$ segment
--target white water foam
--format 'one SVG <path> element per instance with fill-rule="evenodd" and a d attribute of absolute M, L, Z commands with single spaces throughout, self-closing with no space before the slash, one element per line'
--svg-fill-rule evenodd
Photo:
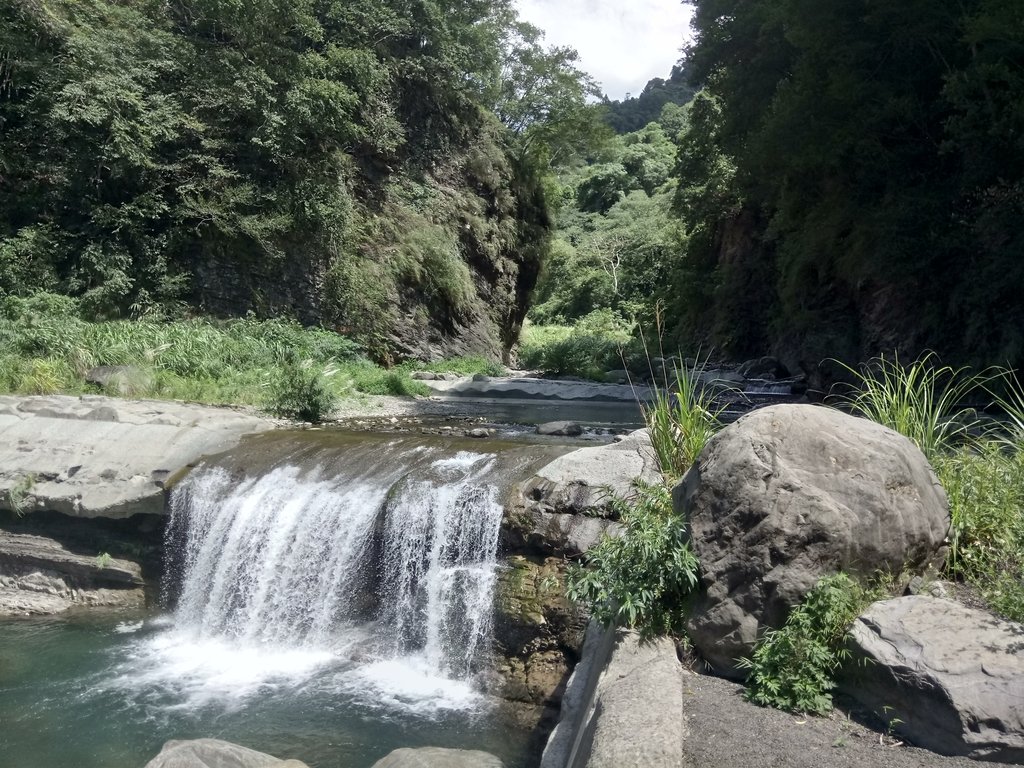
<path fill-rule="evenodd" d="M 370 464 L 335 477 L 284 465 L 260 476 L 238 480 L 217 467 L 196 472 L 174 493 L 167 545 L 175 551 L 180 582 L 178 605 L 170 621 L 141 629 L 109 683 L 123 690 L 153 690 L 189 709 L 219 703 L 231 708 L 253 695 L 313 690 L 335 692 L 375 707 L 386 706 L 425 713 L 476 708 L 482 703 L 473 679 L 476 652 L 490 640 L 492 600 L 501 509 L 487 475 L 494 466 L 494 455 L 465 452 L 433 460 L 420 447 L 405 455 L 377 456 Z"/>

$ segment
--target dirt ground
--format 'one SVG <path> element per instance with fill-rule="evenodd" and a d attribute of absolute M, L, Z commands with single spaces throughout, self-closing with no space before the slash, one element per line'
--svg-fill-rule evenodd
<path fill-rule="evenodd" d="M 904 744 L 896 739 L 865 727 L 837 708 L 829 717 L 797 716 L 777 710 L 757 706 L 744 700 L 742 686 L 719 678 L 698 674 L 688 674 L 684 684 L 684 711 L 688 720 L 688 735 L 684 742 L 683 767 L 690 768 L 977 768 L 984 766 L 1006 765 L 954 757 L 946 757 Z"/>

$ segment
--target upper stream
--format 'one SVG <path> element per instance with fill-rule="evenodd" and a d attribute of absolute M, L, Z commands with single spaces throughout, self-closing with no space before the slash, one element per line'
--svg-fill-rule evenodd
<path fill-rule="evenodd" d="M 0 764 L 52 768 L 140 768 L 170 738 L 220 737 L 320 768 L 365 768 L 398 746 L 450 746 L 484 749 L 499 754 L 510 768 L 524 764 L 527 736 L 501 704 L 483 692 L 478 678 L 490 661 L 491 623 L 503 489 L 566 447 L 505 441 L 319 432 L 266 434 L 195 469 L 173 492 L 166 535 L 162 611 L 142 616 L 112 615 L 0 623 Z"/>

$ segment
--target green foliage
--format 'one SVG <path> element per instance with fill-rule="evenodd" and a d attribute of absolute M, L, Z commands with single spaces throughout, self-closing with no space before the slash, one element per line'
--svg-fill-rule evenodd
<path fill-rule="evenodd" d="M 507 371 L 505 367 L 493 361 L 477 356 L 467 356 L 454 358 L 434 363 L 416 364 L 416 368 L 420 370 L 455 373 L 465 376 L 471 376 L 477 374 L 481 374 L 494 377 L 506 375 Z"/>
<path fill-rule="evenodd" d="M 558 375 L 572 375 L 603 382 L 605 371 L 620 367 L 624 348 L 631 342 L 631 325 L 608 309 L 592 312 L 573 326 L 529 326 L 524 330 L 519 353 L 520 364 L 528 368 L 540 369 L 547 373 Z"/>
<path fill-rule="evenodd" d="M 673 484 L 681 478 L 695 462 L 706 444 L 722 426 L 720 416 L 724 408 L 715 404 L 713 393 L 701 386 L 700 381 L 704 366 L 698 365 L 692 370 L 675 368 L 673 381 L 664 381 L 664 387 L 654 387 L 652 401 L 641 406 L 660 468 L 668 483 Z"/>
<path fill-rule="evenodd" d="M 698 584 L 698 562 L 689 545 L 683 520 L 673 512 L 670 490 L 665 486 L 637 484 L 633 496 L 627 499 L 612 498 L 612 507 L 627 530 L 619 537 L 607 537 L 588 551 L 583 566 L 570 566 L 566 579 L 568 597 L 588 606 L 595 618 L 607 625 L 619 624 L 638 629 L 644 637 L 681 630 L 686 605 Z"/>
<path fill-rule="evenodd" d="M 599 112 L 586 102 L 599 93 L 596 83 L 576 66 L 579 58 L 575 50 L 565 47 L 544 47 L 542 43 L 543 31 L 531 25 L 516 21 L 508 27 L 505 46 L 508 51 L 494 86 L 494 111 L 513 136 L 520 159 L 556 165 L 563 164 L 585 147 L 591 146 L 602 129 Z"/>
<path fill-rule="evenodd" d="M 912 364 L 901 364 L 897 356 L 892 358 L 879 357 L 859 370 L 846 368 L 857 379 L 855 391 L 847 400 L 847 405 L 855 412 L 904 435 L 912 440 L 930 460 L 952 447 L 967 434 L 967 417 L 972 414 L 959 405 L 969 396 L 981 390 L 985 384 L 1000 374 L 994 369 L 978 375 L 969 375 L 964 368 L 955 370 L 947 366 L 936 366 L 933 353 L 927 353 Z"/>
<path fill-rule="evenodd" d="M 427 393 L 425 386 L 410 379 L 412 364 L 386 371 L 361 356 L 358 345 L 335 332 L 301 326 L 294 322 L 248 318 L 218 322 L 208 320 L 87 322 L 77 317 L 78 301 L 62 296 L 40 294 L 0 299 L 0 390 L 33 394 L 89 391 L 84 377 L 95 365 L 124 366 L 109 377 L 103 391 L 112 396 L 170 398 L 207 402 L 266 405 L 268 384 L 272 390 L 271 403 L 278 413 L 314 421 L 327 413 L 335 397 L 354 392 L 406 395 Z M 455 369 L 486 368 L 484 361 L 458 360 L 451 363 Z"/>
<path fill-rule="evenodd" d="M 851 623 L 870 601 L 870 595 L 860 585 L 845 574 L 840 573 L 823 578 L 807 595 L 802 603 L 793 609 L 782 628 L 766 632 L 755 648 L 752 657 L 741 661 L 741 666 L 749 671 L 746 697 L 755 703 L 801 713 L 825 714 L 832 709 L 831 690 L 835 687 L 834 674 L 848 655 L 843 646 L 844 637 Z"/>
<path fill-rule="evenodd" d="M 410 366 L 401 366 L 388 370 L 383 369 L 373 364 L 365 363 L 358 366 L 346 366 L 343 373 L 349 377 L 350 388 L 363 393 L 377 395 L 394 395 L 398 396 L 427 395 L 431 391 L 421 382 L 410 379 Z"/>
<path fill-rule="evenodd" d="M 622 163 L 607 163 L 590 167 L 585 177 L 578 184 L 576 193 L 577 203 L 581 211 L 592 213 L 604 213 L 623 198 L 634 182 Z"/>
<path fill-rule="evenodd" d="M 964 579 L 973 585 L 993 610 L 1014 621 L 1024 621 L 1024 445 L 1006 446 L 995 440 L 979 440 L 975 444 L 935 456 L 933 465 L 949 499 L 952 522 L 947 570 L 950 576 Z"/>
<path fill-rule="evenodd" d="M 596 310 L 609 308 L 644 325 L 652 324 L 658 300 L 671 300 L 669 279 L 683 246 L 682 233 L 671 212 L 675 186 L 670 177 L 676 150 L 665 128 L 656 122 L 592 151 L 586 165 L 567 170 L 562 176 L 563 204 L 557 220 L 558 232 L 537 285 L 531 319 L 538 324 L 569 324 Z"/>
<path fill-rule="evenodd" d="M 190 306 L 221 315 L 289 315 L 346 329 L 374 358 L 388 363 L 409 355 L 397 339 L 414 321 L 443 336 L 454 335 L 468 318 L 494 321 L 496 349 L 511 347 L 522 320 L 524 298 L 534 282 L 549 230 L 545 173 L 584 142 L 597 113 L 585 103 L 594 86 L 575 66 L 575 51 L 542 47 L 539 32 L 519 22 L 512 0 L 396 3 L 366 0 L 343 2 L 256 0 L 246 4 L 201 0 L 188 4 L 102 0 L 48 0 L 4 4 L 0 17 L 0 298 L 45 290 L 76 296 L 82 318 L 94 319 L 182 317 Z"/>
<path fill-rule="evenodd" d="M 666 107 L 684 105 L 693 98 L 695 90 L 687 81 L 686 73 L 681 66 L 675 66 L 672 71 L 669 78 L 652 78 L 645 86 L 638 96 L 628 96 L 621 101 L 610 101 L 606 98 L 603 104 L 605 122 L 620 134 L 637 131 L 657 120 L 663 115 Z"/>
<path fill-rule="evenodd" d="M 831 355 L 851 362 L 867 353 L 937 348 L 946 360 L 982 365 L 998 361 L 1018 368 L 1024 359 L 1024 269 L 1018 256 L 1024 246 L 1024 141 L 1024 79 L 1018 65 L 1024 55 L 1024 28 L 1013 0 L 976 0 L 940 6 L 920 1 L 894 4 L 697 0 L 694 21 L 695 40 L 686 54 L 688 75 L 705 90 L 694 100 L 680 150 L 678 210 L 690 235 L 678 285 L 695 287 L 678 305 L 677 321 L 685 338 L 744 353 L 781 344 L 812 361 Z"/>
<path fill-rule="evenodd" d="M 311 360 L 301 360 L 292 357 L 286 361 L 277 378 L 270 382 L 270 392 L 266 408 L 276 416 L 318 423 L 337 406 L 337 397 L 330 388 L 327 380 L 338 373 L 336 367 L 320 368 Z"/>

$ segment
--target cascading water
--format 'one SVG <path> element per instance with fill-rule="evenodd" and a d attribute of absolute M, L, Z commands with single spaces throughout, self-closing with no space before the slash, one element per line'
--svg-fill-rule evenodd
<path fill-rule="evenodd" d="M 236 654 L 266 671 L 272 680 L 276 671 L 290 675 L 301 658 L 309 660 L 308 674 L 326 662 L 339 664 L 377 689 L 409 684 L 409 691 L 389 691 L 397 696 L 437 693 L 437 685 L 472 680 L 475 656 L 490 640 L 492 597 L 496 576 L 496 551 L 502 511 L 491 475 L 496 456 L 463 451 L 450 456 L 419 446 L 355 459 L 342 467 L 305 469 L 285 464 L 257 476 L 238 479 L 227 469 L 212 466 L 193 473 L 173 494 L 168 540 L 177 605 L 172 618 L 177 638 L 219 649 L 217 656 Z"/>
<path fill-rule="evenodd" d="M 528 734 L 520 718 L 478 691 L 476 672 L 488 657 L 492 593 L 497 577 L 495 551 L 501 516 L 499 492 L 566 449 L 558 446 L 491 439 L 482 453 L 477 442 L 429 435 L 365 435 L 333 430 L 281 431 L 254 437 L 235 450 L 198 466 L 174 491 L 165 549 L 167 612 L 69 617 L 66 621 L 0 623 L 0 765 L 31 765 L 43 768 L 134 768 L 147 762 L 168 739 L 218 737 L 276 755 L 297 757 L 312 766 L 368 767 L 397 747 L 422 746 L 483 749 L 499 755 L 509 768 L 529 765 Z"/>
<path fill-rule="evenodd" d="M 490 636 L 491 600 L 495 578 L 497 542 L 502 513 L 495 487 L 484 484 L 484 477 L 493 464 L 493 456 L 462 452 L 450 459 L 434 461 L 430 475 L 408 480 L 387 503 L 383 565 L 383 600 L 385 625 L 391 630 L 392 653 L 401 654 L 420 648 L 426 664 L 456 677 L 466 677 L 470 672 L 477 647 Z"/>

